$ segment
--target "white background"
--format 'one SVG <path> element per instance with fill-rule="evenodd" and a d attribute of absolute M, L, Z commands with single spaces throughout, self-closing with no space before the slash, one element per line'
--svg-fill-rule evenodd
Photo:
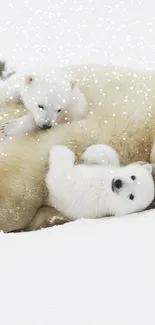
<path fill-rule="evenodd" d="M 49 62 L 53 65 L 58 64 L 66 64 L 75 62 L 101 62 L 132 66 L 139 68 L 155 68 L 155 4 L 154 0 L 79 0 L 29 0 L 25 1 L 21 0 L 16 0 L 12 1 L 6 0 L 1 2 L 0 19 L 0 51 L 4 57 L 9 59 L 14 65 L 37 62 Z"/>

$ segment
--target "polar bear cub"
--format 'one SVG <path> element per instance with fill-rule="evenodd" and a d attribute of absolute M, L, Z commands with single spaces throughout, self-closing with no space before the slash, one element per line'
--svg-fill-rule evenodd
<path fill-rule="evenodd" d="M 58 211 L 71 220 L 75 220 L 81 218 L 100 218 L 106 216 L 113 216 L 124 215 L 140 211 L 148 207 L 154 198 L 154 184 L 152 174 L 152 166 L 146 163 L 145 165 L 131 164 L 124 167 L 117 166 L 117 159 L 109 162 L 116 162 L 116 166 L 107 166 L 100 160 L 95 147 L 96 165 L 84 164 L 75 165 L 75 155 L 68 147 L 59 145 L 60 146 L 53 146 L 50 153 L 49 166 L 49 170 L 46 177 L 46 182 L 49 193 L 48 201 L 48 205 L 55 207 Z M 91 158 L 93 149 L 90 147 L 87 151 L 91 151 Z M 88 155 L 87 157 L 86 164 L 88 161 Z M 95 157 L 92 161 L 95 162 Z M 100 146 L 99 151 L 102 150 Z M 83 156 L 84 158 L 86 151 Z"/>
<path fill-rule="evenodd" d="M 17 73 L 6 80 L 0 83 L 0 100 L 15 99 L 20 98 L 29 112 L 29 114 L 17 119 L 11 120 L 4 125 L 3 124 L 2 130 L 5 136 L 9 136 L 32 131 L 36 128 L 47 129 L 52 127 L 57 121 L 59 115 L 63 113 L 67 113 L 68 119 L 69 121 L 81 119 L 88 114 L 88 105 L 84 95 L 79 89 L 75 81 L 70 79 L 68 75 L 59 68 L 53 70 L 48 68 L 39 69 L 37 68 L 36 72 L 28 73 L 24 72 L 23 74 Z"/>

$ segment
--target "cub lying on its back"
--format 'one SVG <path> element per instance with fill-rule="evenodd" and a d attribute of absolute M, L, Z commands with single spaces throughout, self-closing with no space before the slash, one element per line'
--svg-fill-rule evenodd
<path fill-rule="evenodd" d="M 117 155 L 111 159 L 115 164 L 115 166 L 97 165 L 86 165 L 84 164 L 74 165 L 75 161 L 75 156 L 73 152 L 65 146 L 53 146 L 50 153 L 50 166 L 46 178 L 46 182 L 49 193 L 48 204 L 54 207 L 71 220 L 75 220 L 81 218 L 99 218 L 112 215 L 124 215 L 142 210 L 149 206 L 154 198 L 154 184 L 152 176 L 152 167 L 149 163 L 142 166 L 137 164 L 131 164 L 124 167 L 117 166 L 118 159 Z M 94 146 L 96 159 L 96 163 L 102 163 L 97 153 L 96 146 Z M 88 149 L 92 154 L 93 147 Z M 89 158 L 87 153 L 87 163 Z M 89 156 L 92 160 L 92 155 Z M 85 158 L 85 152 L 83 156 Z"/>

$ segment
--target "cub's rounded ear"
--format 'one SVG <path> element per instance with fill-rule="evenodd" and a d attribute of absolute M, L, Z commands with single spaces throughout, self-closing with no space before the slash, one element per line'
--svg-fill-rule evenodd
<path fill-rule="evenodd" d="M 77 83 L 77 81 L 73 80 L 70 81 L 71 90 L 73 90 Z"/>
<path fill-rule="evenodd" d="M 143 169 L 144 167 L 148 172 L 152 174 L 153 168 L 153 166 L 152 165 L 148 163 L 144 163 L 143 165 Z"/>
<path fill-rule="evenodd" d="M 136 164 L 140 165 L 144 165 L 148 163 L 145 161 L 136 161 Z M 135 164 L 134 162 L 133 164 Z"/>
<path fill-rule="evenodd" d="M 28 75 L 26 76 L 24 76 L 23 80 L 24 78 L 24 83 L 25 85 L 29 85 L 33 83 L 34 79 L 35 79 L 34 76 Z"/>

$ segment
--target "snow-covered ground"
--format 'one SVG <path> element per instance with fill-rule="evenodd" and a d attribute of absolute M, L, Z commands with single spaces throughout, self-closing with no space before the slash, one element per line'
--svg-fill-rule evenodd
<path fill-rule="evenodd" d="M 154 210 L 136 215 L 118 218 L 107 218 L 103 220 L 84 220 L 36 232 L 16 234 L 0 234 L 0 324 L 5 325 L 109 325 L 155 325 L 155 214 Z M 110 63 L 148 69 L 155 69 L 155 5 L 154 0 L 78 0 L 38 0 L 6 0 L 1 4 L 0 17 L 0 41 L 1 57 L 9 60 L 15 67 L 39 63 L 49 62 L 54 65 L 81 62 L 97 62 Z"/>
<path fill-rule="evenodd" d="M 108 218 L 101 220 L 83 220 L 53 228 L 25 234 L 1 234 L 0 241 L 1 262 L 0 267 L 0 304 L 1 308 L 0 317 L 1 324 L 6 325 L 79 325 L 145 325 L 155 325 L 155 212 L 145 213 L 139 215 L 121 218 Z"/>

